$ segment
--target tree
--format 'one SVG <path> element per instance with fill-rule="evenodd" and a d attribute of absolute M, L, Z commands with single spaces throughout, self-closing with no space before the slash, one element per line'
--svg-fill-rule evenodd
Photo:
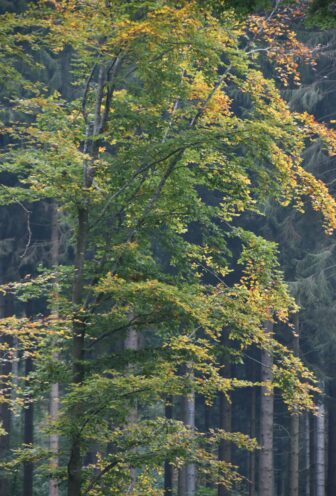
<path fill-rule="evenodd" d="M 233 221 L 246 211 L 258 211 L 269 194 L 277 201 L 302 207 L 304 197 L 310 197 L 313 209 L 324 214 L 324 225 L 329 232 L 335 225 L 335 203 L 323 184 L 302 168 L 301 154 L 308 142 L 321 139 L 334 150 L 335 134 L 309 116 L 292 113 L 272 82 L 261 73 L 256 55 L 266 49 L 282 80 L 295 73 L 297 54 L 308 54 L 278 18 L 279 33 L 271 36 L 275 20 L 255 16 L 245 23 L 229 11 L 219 19 L 194 3 L 156 2 L 40 2 L 22 16 L 5 16 L 0 23 L 6 23 L 6 45 L 19 60 L 27 44 L 34 53 L 42 48 L 52 54 L 67 50 L 71 61 L 71 76 L 78 95 L 67 101 L 36 82 L 27 85 L 25 97 L 14 103 L 19 120 L 4 129 L 14 143 L 5 153 L 2 168 L 16 175 L 20 185 L 2 188 L 2 204 L 19 201 L 23 205 L 48 199 L 59 204 L 75 256 L 56 270 L 59 287 L 59 316 L 1 321 L 1 333 L 16 332 L 26 347 L 32 339 L 37 347 L 35 389 L 43 396 L 47 385 L 62 381 L 66 391 L 56 429 L 66 439 L 68 496 L 94 493 L 120 495 L 130 486 L 129 466 L 140 468 L 133 490 L 151 495 L 159 469 L 165 462 L 196 467 L 227 488 L 238 478 L 229 464 L 213 455 L 221 440 L 252 448 L 256 444 L 240 434 L 217 429 L 205 436 L 189 426 L 153 413 L 140 415 L 136 423 L 127 422 L 128 412 L 137 404 L 146 412 L 172 394 L 182 397 L 191 392 L 188 381 L 181 380 L 180 368 L 189 365 L 193 391 L 209 398 L 252 383 L 222 376 L 217 350 L 223 329 L 230 329 L 229 340 L 239 343 L 240 352 L 255 343 L 274 359 L 274 384 L 282 388 L 285 402 L 293 408 L 312 407 L 313 377 L 295 356 L 261 328 L 264 321 L 286 320 L 293 303 L 278 267 L 276 245 L 235 226 Z M 21 298 L 48 297 L 50 309 L 56 274 L 46 269 L 40 276 L 3 288 Z M 148 332 L 151 338 L 142 351 L 120 349 L 130 327 Z M 241 278 L 231 286 L 224 281 L 234 264 L 240 264 Z M 85 451 L 97 444 L 96 462 L 82 469 Z M 235 111 L 236 94 L 246 97 L 245 113 Z M 35 461 L 55 456 L 34 446 Z M 63 351 L 53 370 L 48 365 L 56 347 Z M 240 246 L 238 256 L 231 257 L 228 247 L 233 238 Z M 201 232 L 196 242 L 189 233 L 192 224 Z M 32 457 L 32 450 L 22 448 L 19 459 Z M 29 116 L 29 124 L 20 118 L 23 112 Z M 290 49 L 284 60 L 283 45 Z"/>

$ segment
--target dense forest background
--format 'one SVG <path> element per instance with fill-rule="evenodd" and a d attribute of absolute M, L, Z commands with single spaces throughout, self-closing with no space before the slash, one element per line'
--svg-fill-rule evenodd
<path fill-rule="evenodd" d="M 105 495 L 182 496 L 334 496 L 336 492 L 336 328 L 335 171 L 336 67 L 336 3 L 329 0 L 310 2 L 226 1 L 182 2 L 137 1 L 0 1 L 1 79 L 0 335 L 1 379 L 0 496 L 101 496 Z"/>

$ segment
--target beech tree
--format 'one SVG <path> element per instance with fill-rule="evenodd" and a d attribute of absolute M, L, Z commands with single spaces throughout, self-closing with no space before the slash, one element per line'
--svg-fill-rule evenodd
<path fill-rule="evenodd" d="M 336 149 L 335 133 L 308 114 L 292 113 L 273 81 L 262 74 L 258 54 L 266 53 L 283 83 L 297 79 L 297 57 L 310 60 L 310 54 L 280 16 L 253 16 L 242 20 L 230 9 L 219 14 L 198 2 L 120 1 L 38 1 L 22 14 L 0 16 L 8 56 L 5 76 L 13 79 L 21 94 L 12 97 L 13 117 L 4 119 L 3 130 L 10 144 L 2 152 L 1 170 L 16 177 L 17 184 L 1 186 L 1 204 L 18 203 L 26 214 L 28 234 L 30 230 L 29 206 L 42 201 L 55 204 L 69 241 L 69 259 L 55 268 L 41 267 L 39 274 L 2 286 L 2 290 L 20 300 L 47 299 L 50 314 L 25 317 L 11 316 L 0 319 L 0 334 L 16 337 L 22 350 L 33 355 L 35 367 L 30 374 L 29 387 L 38 402 L 58 383 L 64 391 L 57 417 L 49 421 L 48 435 L 61 436 L 64 442 L 55 468 L 55 444 L 50 451 L 37 443 L 22 446 L 5 466 L 12 471 L 20 463 L 35 463 L 40 473 L 67 485 L 67 496 L 127 494 L 161 495 L 160 481 L 162 466 L 168 463 L 188 475 L 191 481 L 182 494 L 193 494 L 197 474 L 207 476 L 214 484 L 228 488 L 240 477 L 230 462 L 216 457 L 222 441 L 252 450 L 257 444 L 247 436 L 219 428 L 203 434 L 191 422 L 164 417 L 163 407 L 167 397 L 188 398 L 189 408 L 199 393 L 211 403 L 219 392 L 228 399 L 233 389 L 254 386 L 254 382 L 224 375 L 218 351 L 223 333 L 228 333 L 228 350 L 239 360 L 250 345 L 261 348 L 264 357 L 272 357 L 272 376 L 265 377 L 264 388 L 280 387 L 285 404 L 296 413 L 313 407 L 314 375 L 270 332 L 264 333 L 264 323 L 286 322 L 296 307 L 281 274 L 275 244 L 236 225 L 244 212 L 260 212 L 267 197 L 302 211 L 306 198 L 323 217 L 323 225 L 329 234 L 336 226 L 335 202 L 324 184 L 303 168 L 302 153 L 309 144 L 320 139 L 332 154 Z M 69 99 L 45 86 L 38 57 L 42 50 L 52 56 L 68 52 L 67 76 L 74 88 L 74 95 Z M 21 68 L 23 60 L 37 69 L 34 81 Z M 131 334 L 143 336 L 143 346 L 125 345 Z M 238 264 L 241 272 L 235 283 L 229 283 L 229 275 Z M 235 106 L 238 97 L 246 99 L 244 111 Z M 238 253 L 230 253 L 231 242 L 240 244 Z M 84 454 L 95 452 L 88 464 Z M 193 239 L 193 227 L 199 234 L 197 241 Z M 17 391 L 17 402 L 25 392 Z M 28 236 L 25 252 L 31 246 Z"/>

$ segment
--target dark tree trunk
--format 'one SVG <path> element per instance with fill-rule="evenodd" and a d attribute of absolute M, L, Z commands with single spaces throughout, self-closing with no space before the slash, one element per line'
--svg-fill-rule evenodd
<path fill-rule="evenodd" d="M 306 412 L 304 418 L 304 469 L 303 473 L 304 477 L 304 485 L 303 483 L 304 491 L 304 496 L 310 496 L 310 481 L 311 467 L 310 462 L 311 464 L 310 455 L 310 417 L 309 412 Z"/>
<path fill-rule="evenodd" d="M 59 233 L 57 205 L 53 202 L 52 206 L 51 219 L 51 261 L 53 269 L 55 270 L 59 263 Z M 53 423 L 57 420 L 59 411 L 59 384 L 55 383 L 51 387 L 49 408 L 50 418 Z M 50 450 L 54 455 L 51 462 L 52 468 L 57 468 L 59 463 L 58 457 L 59 447 L 59 435 L 54 433 L 50 435 L 49 442 Z M 49 496 L 58 496 L 59 493 L 57 480 L 51 479 L 49 482 Z M 57 300 L 52 309 L 53 314 L 57 319 L 59 312 Z M 58 354 L 55 353 L 53 357 L 57 362 L 58 358 Z M 56 290 L 57 280 L 55 286 L 55 292 Z"/>
<path fill-rule="evenodd" d="M 265 387 L 261 387 L 261 394 L 260 417 L 260 440 L 261 448 L 259 456 L 259 475 L 258 479 L 259 489 L 258 496 L 273 496 L 274 477 L 273 456 L 273 450 L 274 396 L 272 391 Z M 261 360 L 261 382 L 272 382 L 273 376 L 272 370 L 273 362 L 273 356 L 267 351 L 262 349 Z M 265 332 L 268 333 L 272 332 L 272 323 L 268 321 L 265 325 Z"/>
<path fill-rule="evenodd" d="M 316 452 L 315 448 L 316 444 L 315 425 L 315 418 L 311 416 L 309 420 L 310 420 L 310 475 L 309 479 L 310 487 L 310 496 L 316 496 Z"/>
<path fill-rule="evenodd" d="M 129 350 L 134 352 L 139 350 L 139 335 L 137 329 L 130 327 L 132 328 L 128 329 L 124 345 L 125 350 Z M 133 424 L 137 422 L 138 418 L 138 408 L 136 403 L 130 410 L 127 417 L 128 424 Z M 131 482 L 128 491 L 131 492 L 134 490 L 136 484 L 137 478 L 137 468 L 134 466 L 130 466 L 130 476 Z M 129 373 L 134 373 L 134 366 L 130 363 L 128 367 Z"/>
<path fill-rule="evenodd" d="M 257 394 L 256 387 L 252 387 L 251 393 L 250 430 L 250 434 L 251 438 L 256 438 L 257 434 Z M 256 454 L 253 450 L 249 455 L 249 496 L 256 496 Z M 253 359 L 251 369 L 251 380 L 256 382 L 256 363 Z"/>
<path fill-rule="evenodd" d="M 321 398 L 318 404 L 318 414 L 316 417 L 316 496 L 325 496 L 326 484 L 325 476 L 326 470 L 326 463 L 325 440 L 326 429 L 325 414 L 325 409 L 324 398 Z"/>
<path fill-rule="evenodd" d="M 73 346 L 72 350 L 73 370 L 73 380 L 74 384 L 80 384 L 84 378 L 83 362 L 84 354 L 85 332 L 85 323 L 77 312 L 78 308 L 82 301 L 82 295 L 84 280 L 84 266 L 87 242 L 88 228 L 88 211 L 84 209 L 79 209 L 78 214 L 78 229 L 75 268 L 75 276 L 73 290 L 73 302 L 75 315 L 73 321 Z M 68 465 L 68 496 L 81 496 L 81 484 L 82 458 L 80 433 L 75 431 L 71 441 L 71 446 L 70 457 Z M 81 404 L 76 404 L 72 413 L 72 421 L 74 422 L 76 417 L 80 417 L 81 409 Z"/>
<path fill-rule="evenodd" d="M 28 403 L 24 411 L 24 443 L 28 445 L 33 444 L 34 438 L 34 408 L 33 403 L 30 402 L 28 397 Z M 33 496 L 33 463 L 29 461 L 25 461 L 23 469 L 23 496 Z M 33 370 L 33 362 L 32 358 L 28 356 L 25 361 L 25 377 L 28 377 Z"/>
<path fill-rule="evenodd" d="M 328 413 L 328 469 L 327 492 L 327 496 L 332 496 L 336 495 L 336 384 L 336 380 L 335 371 L 333 371 L 332 380 L 329 390 Z"/>
<path fill-rule="evenodd" d="M 166 460 L 165 462 L 164 469 L 164 496 L 173 496 L 173 467 L 170 462 Z M 173 398 L 168 396 L 167 401 L 165 407 L 165 416 L 168 420 L 173 418 Z"/>
<path fill-rule="evenodd" d="M 4 460 L 9 454 L 11 429 L 11 411 L 7 402 L 0 403 L 0 418 L 2 422 L 2 426 L 7 434 L 3 436 L 0 436 L 0 460 Z M 12 365 L 10 359 L 5 355 L 1 362 L 1 367 L 0 365 L 1 374 L 4 378 L 4 382 L 0 387 L 5 398 L 9 399 L 11 394 L 11 389 L 8 383 L 9 381 L 9 376 L 12 371 Z M 4 473 L 0 475 L 0 496 L 11 496 L 8 476 Z M 6 308 L 6 300 L 2 295 L 0 298 L 0 318 L 4 317 L 9 314 Z M 13 338 L 10 336 L 2 336 L 2 342 L 11 348 L 13 345 Z"/>
<path fill-rule="evenodd" d="M 300 418 L 298 414 L 294 414 L 291 416 L 290 429 L 290 467 L 289 496 L 299 496 L 299 454 Z M 297 314 L 295 325 L 293 337 L 293 351 L 296 356 L 299 356 L 300 351 L 299 334 L 299 317 Z"/>
<path fill-rule="evenodd" d="M 289 496 L 299 496 L 299 419 L 300 419 L 298 415 L 295 414 L 291 416 L 290 434 L 291 432 L 290 441 L 290 450 L 291 448 L 290 457 L 290 489 Z"/>
<path fill-rule="evenodd" d="M 230 397 L 230 392 L 227 398 L 224 393 L 219 393 L 219 427 L 227 432 L 231 432 L 232 413 Z M 231 443 L 228 441 L 221 440 L 219 448 L 218 457 L 219 461 L 231 463 Z M 230 358 L 226 349 L 224 348 L 222 359 L 223 368 L 222 372 L 222 376 L 226 378 L 231 378 L 231 367 Z M 218 485 L 218 496 L 229 496 L 229 490 L 222 485 Z M 223 347 L 228 347 L 228 335 L 227 331 L 223 331 L 221 343 L 222 342 Z"/>
<path fill-rule="evenodd" d="M 79 309 L 85 304 L 83 291 L 85 279 L 84 271 L 87 251 L 89 228 L 89 202 L 88 200 L 77 209 L 77 224 L 75 270 L 72 298 L 73 309 L 72 338 L 73 342 L 72 355 L 73 370 L 72 379 L 74 384 L 81 384 L 84 378 L 84 371 L 83 366 L 86 324 Z M 94 175 L 94 164 L 97 157 L 99 142 L 97 136 L 102 133 L 105 128 L 110 108 L 110 100 L 113 90 L 112 79 L 108 81 L 107 96 L 105 100 L 105 108 L 103 108 L 104 89 L 107 75 L 104 66 L 98 66 L 98 79 L 95 92 L 94 119 L 92 125 L 87 122 L 87 132 L 83 151 L 91 156 L 83 164 L 83 188 L 86 190 L 92 186 Z M 70 444 L 70 455 L 68 465 L 68 496 L 81 496 L 82 474 L 83 459 L 81 447 L 81 436 L 79 430 L 73 434 Z M 82 407 L 80 402 L 72 408 L 72 419 L 75 424 L 75 418 L 80 418 Z M 117 58 L 109 78 L 113 78 L 118 67 Z"/>

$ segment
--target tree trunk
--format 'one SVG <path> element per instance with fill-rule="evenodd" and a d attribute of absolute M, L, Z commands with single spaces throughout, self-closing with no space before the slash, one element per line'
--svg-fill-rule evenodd
<path fill-rule="evenodd" d="M 316 496 L 325 496 L 325 491 L 326 487 L 325 480 L 326 465 L 325 440 L 326 429 L 325 428 L 325 416 L 326 412 L 323 398 L 321 398 L 318 405 L 318 415 L 316 418 Z"/>
<path fill-rule="evenodd" d="M 207 401 L 205 395 L 202 399 L 203 409 L 204 433 L 209 433 L 210 430 L 213 426 L 212 413 L 212 405 L 208 404 L 207 405 Z M 203 482 L 203 485 L 207 488 L 211 488 L 213 483 L 212 482 L 211 477 L 207 474 L 205 474 L 202 482 L 200 480 L 200 484 Z"/>
<path fill-rule="evenodd" d="M 309 447 L 310 455 L 310 475 L 309 479 L 310 491 L 310 496 L 316 496 L 316 421 L 315 417 L 311 416 L 309 420 L 310 426 L 310 449 Z"/>
<path fill-rule="evenodd" d="M 10 445 L 11 423 L 11 411 L 7 402 L 0 403 L 0 417 L 2 422 L 2 426 L 7 434 L 3 436 L 0 436 L 0 460 L 4 460 L 8 456 Z M 12 371 L 12 365 L 6 354 L 1 361 L 1 374 L 4 378 L 4 382 L 1 386 L 1 394 L 5 397 L 9 399 L 11 394 L 10 387 L 8 383 L 10 374 Z M 5 473 L 0 475 L 0 496 L 10 496 L 10 492 L 8 476 Z M 5 297 L 0 295 L 0 318 L 6 317 L 5 301 Z M 13 338 L 10 336 L 4 336 L 0 339 L 11 348 L 13 345 Z"/>
<path fill-rule="evenodd" d="M 304 496 L 310 496 L 310 475 L 311 471 L 310 460 L 310 419 L 309 412 L 306 412 L 304 418 L 304 473 L 303 471 L 304 477 Z"/>
<path fill-rule="evenodd" d="M 33 403 L 30 402 L 28 397 L 28 403 L 24 411 L 24 443 L 28 445 L 32 445 L 34 440 L 34 408 Z M 33 463 L 29 461 L 25 461 L 23 469 L 23 496 L 33 496 Z M 33 360 L 29 355 L 25 360 L 25 377 L 29 376 L 33 369 Z"/>
<path fill-rule="evenodd" d="M 289 496 L 299 496 L 299 421 L 300 417 L 296 414 L 291 415 L 290 432 L 290 485 L 290 489 Z"/>
<path fill-rule="evenodd" d="M 173 467 L 170 462 L 166 460 L 165 462 L 164 469 L 164 496 L 173 496 Z M 167 401 L 165 407 L 165 416 L 168 420 L 173 418 L 173 398 L 168 396 Z"/>
<path fill-rule="evenodd" d="M 74 306 L 72 355 L 73 367 L 73 384 L 80 384 L 84 378 L 84 373 L 82 361 L 84 357 L 85 329 L 85 323 L 82 319 L 81 315 L 78 315 L 78 308 L 82 301 L 82 295 L 84 280 L 84 266 L 87 242 L 88 228 L 88 211 L 81 208 L 78 212 L 78 225 L 77 242 L 75 266 L 75 272 L 72 301 Z M 81 496 L 81 482 L 82 460 L 80 433 L 78 431 L 73 434 L 71 441 L 71 448 L 68 466 L 68 496 Z M 72 413 L 72 422 L 81 415 L 81 404 L 74 405 Z"/>
<path fill-rule="evenodd" d="M 59 263 L 59 244 L 58 221 L 57 205 L 55 203 L 52 205 L 51 246 L 51 265 L 55 271 Z M 51 422 L 55 422 L 57 420 L 59 411 L 59 384 L 55 383 L 51 387 L 49 410 L 50 418 Z M 51 461 L 52 468 L 57 468 L 59 463 L 58 457 L 59 447 L 59 438 L 58 434 L 51 434 L 49 440 L 50 449 L 53 454 L 53 457 Z M 49 482 L 49 496 L 58 496 L 59 493 L 57 480 L 51 479 Z M 59 316 L 57 300 L 56 303 L 52 309 L 52 312 L 56 319 Z M 54 353 L 53 358 L 57 361 L 59 357 L 57 353 Z M 57 279 L 54 288 L 56 294 L 57 292 Z"/>
<path fill-rule="evenodd" d="M 196 490 L 196 469 L 195 464 L 191 463 L 187 463 L 181 470 L 181 489 L 180 496 L 195 496 Z M 183 419 L 185 424 L 191 428 L 195 427 L 195 393 L 191 393 L 183 398 Z"/>
<path fill-rule="evenodd" d="M 336 495 L 336 385 L 335 383 L 336 379 L 334 370 L 331 370 L 331 383 L 329 389 L 328 412 L 328 471 L 327 492 L 327 496 L 332 496 Z"/>
<path fill-rule="evenodd" d="M 256 496 L 256 454 L 254 450 L 249 454 L 249 496 Z M 250 423 L 250 434 L 251 438 L 256 438 L 257 432 L 256 433 L 257 411 L 257 396 L 256 387 L 253 387 L 251 391 L 251 409 L 250 416 L 251 414 Z M 256 365 L 254 361 L 252 363 L 251 380 L 256 381 Z"/>
<path fill-rule="evenodd" d="M 273 432 L 274 398 L 273 391 L 265 387 L 261 387 L 261 394 L 260 417 L 260 441 L 261 447 L 259 457 L 259 476 L 258 478 L 259 486 L 258 496 L 272 496 L 273 494 L 274 475 L 273 460 Z M 261 358 L 261 381 L 271 383 L 273 378 L 272 365 L 273 367 L 273 356 L 267 351 L 262 349 Z M 272 332 L 273 327 L 271 322 L 266 322 L 265 327 L 265 332 L 268 333 Z"/>
<path fill-rule="evenodd" d="M 127 333 L 127 335 L 124 344 L 125 350 L 137 351 L 139 347 L 139 338 L 137 330 L 133 328 L 130 328 Z M 137 421 L 138 415 L 138 410 L 136 404 L 130 411 L 127 419 L 128 423 L 133 424 Z M 135 486 L 137 477 L 136 468 L 131 466 L 130 469 L 130 475 L 131 483 L 129 488 L 129 492 L 132 492 Z M 129 371 L 132 372 L 132 365 L 129 366 Z"/>
<path fill-rule="evenodd" d="M 89 228 L 89 200 L 85 200 L 77 211 L 77 222 L 75 268 L 72 297 L 73 311 L 72 334 L 72 361 L 73 367 L 72 378 L 73 384 L 81 384 L 84 378 L 84 371 L 83 366 L 86 324 L 80 310 L 84 303 L 83 291 L 85 279 L 84 269 L 86 257 Z M 87 122 L 86 135 L 83 151 L 90 155 L 90 159 L 83 161 L 83 187 L 86 191 L 92 186 L 94 175 L 94 163 L 97 156 L 99 142 L 96 138 L 103 130 L 108 116 L 109 106 L 107 100 L 102 111 L 102 107 L 104 88 L 106 81 L 106 71 L 102 65 L 98 70 L 98 79 L 96 87 L 94 115 L 93 123 Z M 70 455 L 68 465 L 68 496 L 81 496 L 82 467 L 83 463 L 81 447 L 81 435 L 79 430 L 75 431 L 70 442 Z M 82 406 L 80 402 L 71 411 L 73 423 L 81 414 Z"/>
<path fill-rule="evenodd" d="M 232 428 L 231 426 L 232 420 L 232 411 L 230 397 L 230 392 L 227 398 L 224 393 L 219 393 L 219 428 L 227 432 L 231 432 Z M 231 463 L 231 443 L 228 441 L 221 440 L 219 448 L 218 457 L 219 461 Z M 222 376 L 226 378 L 231 378 L 231 365 L 227 350 L 224 349 L 222 357 L 222 363 L 224 367 L 222 371 Z M 218 485 L 218 496 L 229 496 L 229 490 L 222 485 Z M 228 336 L 227 331 L 223 331 L 221 343 L 222 342 L 223 347 L 228 345 Z"/>
<path fill-rule="evenodd" d="M 188 463 L 180 470 L 179 479 L 179 496 L 195 496 L 196 492 L 196 467 L 194 463 Z M 191 392 L 182 398 L 182 416 L 184 424 L 193 430 L 195 427 L 195 392 Z M 189 368 L 186 373 L 186 375 L 192 377 L 192 373 Z"/>
<path fill-rule="evenodd" d="M 299 440 L 300 431 L 299 427 L 300 423 L 300 418 L 298 414 L 294 414 L 291 416 L 290 429 L 290 473 L 289 496 L 299 496 Z M 299 356 L 299 351 L 300 346 L 299 339 L 299 318 L 297 314 L 295 325 L 293 337 L 293 351 L 296 356 Z"/>

